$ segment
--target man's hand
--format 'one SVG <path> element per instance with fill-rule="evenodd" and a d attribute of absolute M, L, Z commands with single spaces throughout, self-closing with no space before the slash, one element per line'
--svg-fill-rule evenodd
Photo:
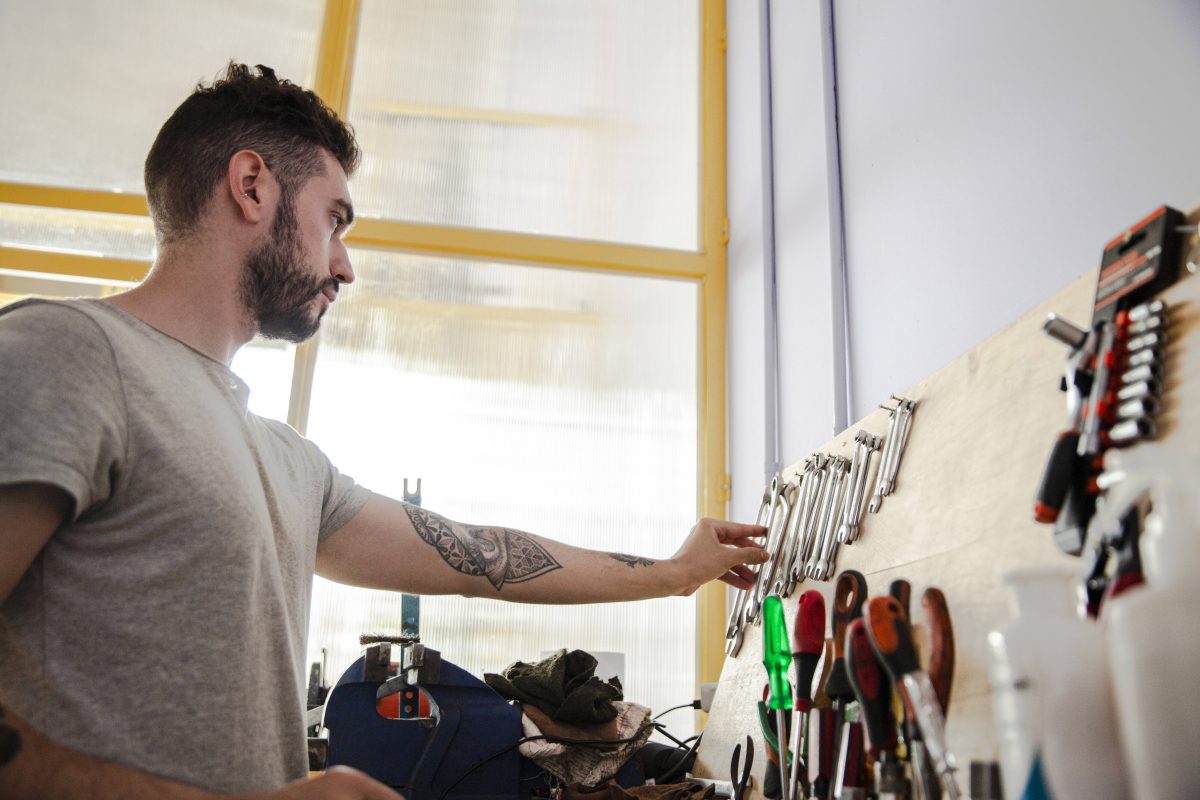
<path fill-rule="evenodd" d="M 337 765 L 318 777 L 295 782 L 280 790 L 246 797 L 242 800 L 402 800 L 402 796 L 358 770 Z"/>
<path fill-rule="evenodd" d="M 681 569 L 685 584 L 680 594 L 690 595 L 702 585 L 714 579 L 718 579 L 738 589 L 747 589 L 753 585 L 755 575 L 747 564 L 762 564 L 769 558 L 760 541 L 768 531 L 762 526 L 703 518 L 697 523 L 681 547 L 672 558 Z"/>

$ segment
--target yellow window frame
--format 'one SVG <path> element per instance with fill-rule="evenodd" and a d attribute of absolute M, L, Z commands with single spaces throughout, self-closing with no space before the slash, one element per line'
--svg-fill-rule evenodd
<path fill-rule="evenodd" d="M 696 252 L 384 220 L 360 220 L 345 239 L 348 246 L 463 256 L 472 258 L 696 280 L 700 288 L 698 451 L 699 514 L 724 519 L 730 489 L 726 466 L 726 372 L 727 260 L 725 17 L 725 0 L 702 0 L 700 249 Z M 343 117 L 347 108 L 362 0 L 327 0 L 320 38 L 314 90 Z M 135 282 L 144 277 L 149 265 L 140 261 L 46 252 L 0 245 L 0 269 L 73 276 L 116 282 Z M 145 198 L 140 195 L 0 182 L 0 203 L 148 217 Z M 697 681 L 717 681 L 724 659 L 725 594 L 723 583 L 704 586 L 697 601 Z M 318 341 L 317 337 L 297 348 L 288 418 L 295 429 L 305 431 Z"/>

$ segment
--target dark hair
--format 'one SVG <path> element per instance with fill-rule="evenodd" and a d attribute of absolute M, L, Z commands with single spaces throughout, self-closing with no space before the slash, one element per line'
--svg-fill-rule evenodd
<path fill-rule="evenodd" d="M 242 149 L 257 151 L 280 184 L 285 202 L 306 180 L 322 172 L 322 149 L 332 154 L 349 177 L 361 158 L 352 128 L 313 92 L 276 76 L 272 69 L 259 64 L 255 75 L 247 65 L 230 62 L 224 77 L 206 88 L 202 82 L 162 126 L 148 154 L 143 171 L 148 204 L 160 241 L 175 240 L 194 231 L 217 183 L 224 178 L 230 158 Z"/>

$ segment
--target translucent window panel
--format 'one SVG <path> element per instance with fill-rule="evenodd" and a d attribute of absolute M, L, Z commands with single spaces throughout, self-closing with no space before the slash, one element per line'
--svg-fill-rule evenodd
<path fill-rule="evenodd" d="M 356 204 L 368 216 L 694 250 L 698 247 L 699 190 L 700 4 L 697 0 L 593 0 L 565 3 L 555 0 L 518 3 L 430 2 L 423 0 L 368 0 L 364 1 L 349 112 L 365 154 L 354 184 Z"/>
<path fill-rule="evenodd" d="M 230 366 L 233 372 L 249 385 L 250 392 L 248 404 L 250 410 L 258 415 L 287 422 L 295 357 L 295 346 L 285 342 L 257 337 L 239 350 Z"/>
<path fill-rule="evenodd" d="M 697 503 L 697 380 L 698 286 L 690 282 L 361 251 L 353 253 L 358 280 L 346 289 L 323 323 L 307 430 L 338 467 L 374 491 L 397 498 L 420 477 L 424 506 L 459 521 L 513 527 L 581 546 L 660 557 L 671 556 L 695 522 Z M 477 676 L 561 647 L 625 653 L 627 697 L 658 710 L 690 700 L 695 690 L 695 599 L 677 598 L 604 606 L 539 606 L 440 596 L 422 598 L 422 639 Z M 329 669 L 336 677 L 359 653 L 360 633 L 400 633 L 400 595 L 349 588 L 318 579 L 315 585 L 309 645 L 312 662 L 327 648 Z M 691 723 L 683 713 L 671 725 L 686 730 Z"/>
<path fill-rule="evenodd" d="M 208 83 L 232 60 L 274 67 L 279 75 L 307 85 L 312 84 L 323 0 L 265 0 L 249 4 L 235 0 L 177 0 L 93 2 L 74 0 L 4 0 L 0 5 L 0 93 L 0 180 L 136 192 L 143 192 L 142 169 L 146 153 L 163 122 L 201 79 Z"/>
<path fill-rule="evenodd" d="M 0 204 L 0 245 L 53 252 L 111 257 L 151 262 L 155 256 L 156 244 L 152 224 L 148 218 L 124 215 L 69 211 L 29 206 Z"/>

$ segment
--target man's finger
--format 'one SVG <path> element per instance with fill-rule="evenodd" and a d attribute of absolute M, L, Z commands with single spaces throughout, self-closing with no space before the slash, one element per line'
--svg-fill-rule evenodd
<path fill-rule="evenodd" d="M 742 548 L 749 548 L 764 549 L 764 546 L 762 542 L 754 539 L 746 538 L 742 538 L 740 539 L 733 539 L 722 543 L 727 545 Z"/>
<path fill-rule="evenodd" d="M 719 580 L 737 589 L 748 590 L 752 587 L 754 582 L 752 578 L 746 578 L 734 573 L 730 571 L 719 577 Z"/>
<path fill-rule="evenodd" d="M 767 530 L 766 526 L 725 521 L 717 521 L 715 527 L 720 541 L 726 541 L 748 537 L 763 537 L 767 535 Z"/>

